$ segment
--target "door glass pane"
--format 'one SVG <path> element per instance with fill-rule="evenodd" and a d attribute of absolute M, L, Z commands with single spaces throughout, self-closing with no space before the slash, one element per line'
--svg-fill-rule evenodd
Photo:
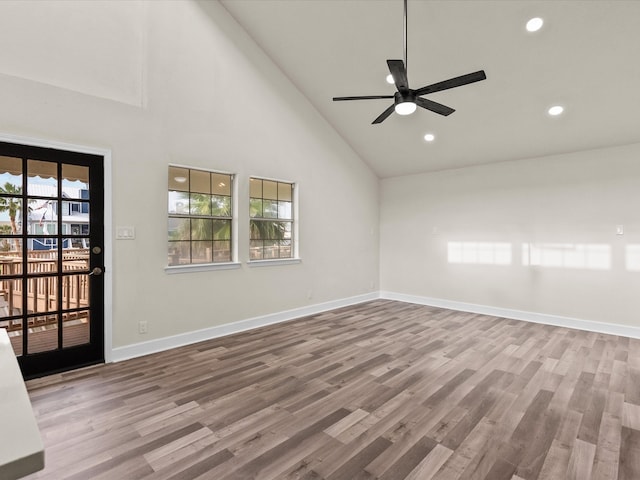
<path fill-rule="evenodd" d="M 85 249 L 79 249 L 75 250 L 71 249 L 65 250 L 62 255 L 62 270 L 66 272 L 73 271 L 89 271 L 89 248 Z M 70 243 L 74 242 L 80 246 L 83 238 L 67 238 L 64 243 Z"/>
<path fill-rule="evenodd" d="M 89 238 L 64 238 L 63 241 L 64 248 L 63 253 L 65 259 L 72 258 L 79 256 L 83 257 L 89 254 L 90 243 Z"/>
<path fill-rule="evenodd" d="M 0 193 L 12 193 L 17 191 L 21 192 L 22 188 L 22 159 L 13 157 L 0 156 Z"/>
<path fill-rule="evenodd" d="M 78 345 L 86 344 L 90 342 L 90 314 L 89 309 L 77 312 L 70 312 L 63 314 L 63 348 Z"/>
<path fill-rule="evenodd" d="M 46 274 L 54 272 L 57 272 L 57 250 L 51 251 L 34 252 L 37 254 L 29 258 L 27 265 L 28 270 L 27 272 L 29 276 L 36 275 Z M 36 256 L 38 255 L 43 255 L 40 257 Z"/>
<path fill-rule="evenodd" d="M 22 314 L 22 279 L 14 279 L 12 280 L 4 280 L 0 281 L 0 318 L 8 317 Z"/>
<path fill-rule="evenodd" d="M 17 357 L 22 355 L 22 320 L 18 319 L 16 320 L 0 321 L 0 328 L 6 328 L 13 350 Z"/>
<path fill-rule="evenodd" d="M 22 233 L 22 198 L 9 195 L 18 195 L 22 193 L 22 162 L 20 158 L 0 156 L 0 235 L 18 235 Z M 0 275 L 20 273 L 20 266 L 8 268 L 7 263 L 19 262 L 21 255 L 21 240 L 16 238 L 5 238 L 0 238 Z"/>
<path fill-rule="evenodd" d="M 55 276 L 51 277 L 32 277 L 28 279 L 27 302 L 28 313 L 44 313 L 57 310 L 57 294 L 58 278 Z"/>
<path fill-rule="evenodd" d="M 73 199 L 80 199 L 89 200 L 89 168 L 84 166 L 71 165 L 67 164 L 62 164 L 62 189 L 63 197 Z"/>
<path fill-rule="evenodd" d="M 54 350 L 58 349 L 58 316 L 53 313 L 48 315 L 41 315 L 28 318 L 28 336 L 27 353 L 36 353 Z"/>
<path fill-rule="evenodd" d="M 7 254 L 7 252 L 0 252 L 0 278 L 5 276 L 18 275 L 22 273 L 22 259 L 12 255 Z"/>
<path fill-rule="evenodd" d="M 80 308 L 89 306 L 89 278 L 88 274 L 78 274 L 76 275 L 66 275 L 62 277 L 62 309 L 69 309 Z"/>
<path fill-rule="evenodd" d="M 57 197 L 57 164 L 52 162 L 48 162 L 33 160 L 28 160 L 27 165 L 27 193 L 30 195 L 44 197 Z"/>
<path fill-rule="evenodd" d="M 22 199 L 18 197 L 12 197 L 0 196 L 0 234 L 7 235 L 18 235 L 22 233 L 21 223 L 22 213 Z M 10 184 L 6 184 L 2 189 L 7 191 Z M 9 192 L 12 193 L 20 193 L 18 192 Z"/>
<path fill-rule="evenodd" d="M 28 235 L 42 235 L 44 236 L 57 234 L 58 202 L 54 200 L 46 200 L 29 198 L 28 203 L 29 207 L 27 231 Z M 29 246 L 30 249 L 43 250 L 56 249 L 55 242 L 50 238 L 48 242 L 43 238 L 37 238 L 34 244 Z M 67 216 L 68 212 L 63 212 L 63 216 Z"/>

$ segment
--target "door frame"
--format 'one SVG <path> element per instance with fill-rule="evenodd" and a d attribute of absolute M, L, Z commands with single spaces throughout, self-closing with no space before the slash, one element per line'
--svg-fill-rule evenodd
<path fill-rule="evenodd" d="M 113 298 L 112 253 L 113 248 L 112 227 L 112 159 L 111 150 L 107 149 L 82 145 L 65 143 L 51 140 L 19 136 L 0 132 L 0 141 L 30 146 L 49 148 L 102 156 L 104 160 L 104 240 L 103 250 L 105 270 L 103 274 L 104 280 L 104 355 L 105 363 L 112 363 L 112 347 L 113 317 L 112 302 Z"/>

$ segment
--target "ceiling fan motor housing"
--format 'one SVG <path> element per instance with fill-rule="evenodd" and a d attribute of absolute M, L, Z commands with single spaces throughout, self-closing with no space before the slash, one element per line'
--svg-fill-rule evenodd
<path fill-rule="evenodd" d="M 394 105 L 399 105 L 397 104 L 408 102 L 412 103 L 416 103 L 416 95 L 412 92 L 414 91 L 405 91 L 401 92 L 396 92 L 394 95 Z"/>

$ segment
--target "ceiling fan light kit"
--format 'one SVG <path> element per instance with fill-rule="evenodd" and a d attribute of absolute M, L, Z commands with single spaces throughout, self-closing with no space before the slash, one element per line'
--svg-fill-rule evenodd
<path fill-rule="evenodd" d="M 332 101 L 370 100 L 375 99 L 393 99 L 394 103 L 378 116 L 372 123 L 379 124 L 391 115 L 394 111 L 400 115 L 408 115 L 414 112 L 418 106 L 444 116 L 448 116 L 456 110 L 452 108 L 422 97 L 427 94 L 454 88 L 486 79 L 486 73 L 482 70 L 433 84 L 414 90 L 409 87 L 407 72 L 407 0 L 404 0 L 404 60 L 387 60 L 390 76 L 398 91 L 393 95 L 356 96 L 344 97 L 334 97 Z"/>
<path fill-rule="evenodd" d="M 394 96 L 394 109 L 397 114 L 402 115 L 409 115 L 415 112 L 417 108 L 415 95 L 411 93 L 405 94 L 404 95 L 397 91 Z"/>

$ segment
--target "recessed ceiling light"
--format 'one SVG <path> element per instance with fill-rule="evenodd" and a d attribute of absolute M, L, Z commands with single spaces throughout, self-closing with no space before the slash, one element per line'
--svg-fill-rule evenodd
<path fill-rule="evenodd" d="M 551 107 L 548 110 L 548 114 L 552 116 L 557 116 L 563 113 L 564 109 L 565 108 L 559 105 L 556 105 Z"/>
<path fill-rule="evenodd" d="M 526 27 L 527 31 L 531 32 L 535 32 L 539 30 L 543 25 L 544 22 L 542 18 L 538 17 L 534 17 L 536 18 L 532 18 L 526 23 Z"/>
<path fill-rule="evenodd" d="M 386 77 L 386 82 L 390 84 L 395 84 L 393 76 L 390 74 L 389 73 Z"/>
<path fill-rule="evenodd" d="M 186 177 L 181 176 L 178 176 L 174 177 L 174 180 L 179 183 L 185 183 L 187 179 Z"/>
<path fill-rule="evenodd" d="M 428 142 L 430 142 L 434 141 L 435 137 L 435 135 L 430 133 L 428 133 L 424 135 L 424 140 Z"/>

